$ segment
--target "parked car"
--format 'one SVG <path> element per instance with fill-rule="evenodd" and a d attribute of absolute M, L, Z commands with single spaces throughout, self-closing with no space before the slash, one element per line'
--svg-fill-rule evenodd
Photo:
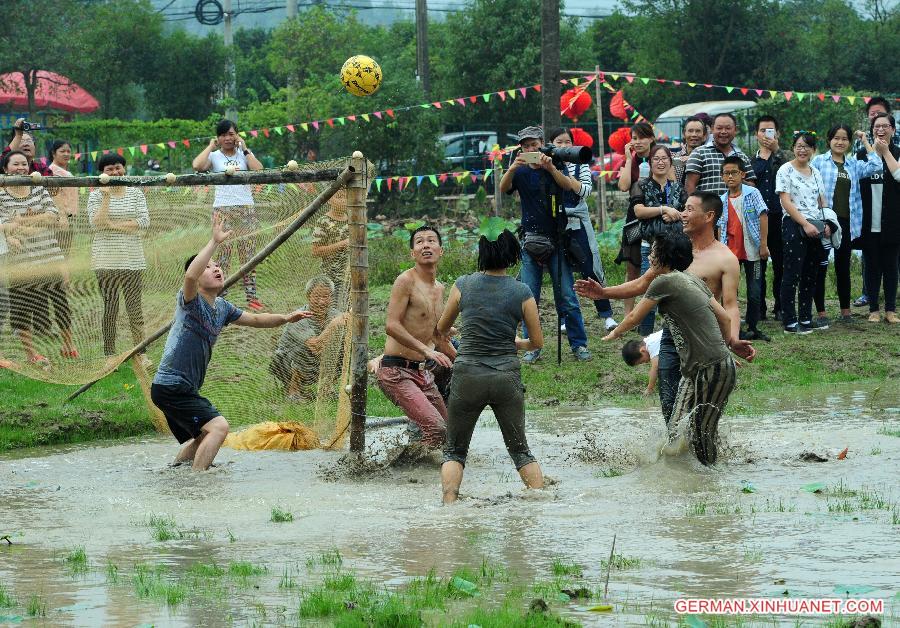
<path fill-rule="evenodd" d="M 712 117 L 720 113 L 734 113 L 738 121 L 738 138 L 741 138 L 752 131 L 752 124 L 748 123 L 750 117 L 757 104 L 753 101 L 735 100 L 719 100 L 684 104 L 672 108 L 659 115 L 654 122 L 654 129 L 660 141 L 671 147 L 680 146 L 682 128 L 684 120 L 693 115 L 704 113 Z"/>
<path fill-rule="evenodd" d="M 496 131 L 467 131 L 443 134 L 440 138 L 445 147 L 445 158 L 452 170 L 480 170 L 490 167 L 489 158 L 490 151 L 498 142 Z M 501 148 L 517 144 L 516 136 L 508 134 L 503 134 L 499 143 Z"/>

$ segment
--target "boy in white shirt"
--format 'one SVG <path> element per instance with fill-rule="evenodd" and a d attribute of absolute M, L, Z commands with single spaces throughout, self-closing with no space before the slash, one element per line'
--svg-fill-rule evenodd
<path fill-rule="evenodd" d="M 622 349 L 622 356 L 625 362 L 630 366 L 635 366 L 649 362 L 651 365 L 649 374 L 647 387 L 644 392 L 644 396 L 652 393 L 656 385 L 658 370 L 658 357 L 660 350 L 660 346 L 662 329 L 646 337 L 642 341 L 632 340 L 626 342 Z"/>

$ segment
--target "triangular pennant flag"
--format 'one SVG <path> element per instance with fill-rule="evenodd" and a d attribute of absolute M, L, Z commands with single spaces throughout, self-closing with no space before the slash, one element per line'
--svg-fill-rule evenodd
<path fill-rule="evenodd" d="M 571 79 L 571 84 L 577 87 L 579 80 L 580 79 L 574 78 Z"/>
<path fill-rule="evenodd" d="M 442 103 L 438 101 L 436 101 L 432 103 L 433 106 L 438 109 L 442 109 Z"/>
<path fill-rule="evenodd" d="M 785 90 L 784 95 L 787 101 L 790 101 L 793 96 L 793 91 L 786 91 Z"/>
<path fill-rule="evenodd" d="M 533 86 L 533 89 L 538 92 L 541 92 L 542 86 L 539 84 L 537 84 Z"/>
<path fill-rule="evenodd" d="M 165 145 L 162 143 L 157 143 L 156 146 L 161 149 L 164 150 L 165 150 Z"/>
<path fill-rule="evenodd" d="M 247 135 L 247 133 L 246 131 L 243 131 L 239 132 L 239 134 L 242 138 L 246 139 Z"/>
<path fill-rule="evenodd" d="M 512 89 L 511 90 L 507 90 L 507 94 L 513 99 L 515 99 L 517 94 L 516 90 Z"/>
<path fill-rule="evenodd" d="M 688 86 L 692 88 L 695 87 L 696 87 L 696 83 L 694 82 L 687 82 Z"/>
<path fill-rule="evenodd" d="M 375 181 L 377 191 L 380 192 L 382 183 L 383 183 L 383 179 L 379 178 L 376 178 Z"/>
<path fill-rule="evenodd" d="M 610 75 L 614 81 L 620 80 L 619 79 L 619 74 L 610 74 Z M 634 77 L 629 75 L 626 75 L 626 80 L 630 83 L 634 82 L 633 81 Z"/>
<path fill-rule="evenodd" d="M 645 85 L 649 83 L 650 79 L 646 77 L 640 77 L 640 79 Z"/>
<path fill-rule="evenodd" d="M 490 168 L 485 170 L 483 176 L 483 180 L 487 180 L 487 178 L 491 175 L 492 171 Z"/>
<path fill-rule="evenodd" d="M 472 175 L 470 176 L 472 183 L 476 183 L 477 181 L 477 177 L 476 175 Z"/>
<path fill-rule="evenodd" d="M 523 87 L 519 88 L 519 92 L 520 92 L 523 98 L 526 97 L 527 88 L 526 87 Z"/>
<path fill-rule="evenodd" d="M 369 122 L 370 122 L 370 119 L 369 114 L 362 114 L 361 118 L 362 117 L 364 121 Z"/>
<path fill-rule="evenodd" d="M 506 97 L 506 92 L 504 91 L 500 91 L 496 94 L 500 97 L 501 101 L 504 101 L 505 103 Z"/>
<path fill-rule="evenodd" d="M 190 140 L 188 139 L 183 139 L 182 142 L 183 145 L 188 148 L 190 147 Z"/>
<path fill-rule="evenodd" d="M 338 118 L 337 119 L 338 123 L 342 125 L 345 125 L 345 119 L 344 117 L 340 117 Z"/>
<path fill-rule="evenodd" d="M 392 189 L 392 178 L 389 177 L 386 179 L 387 183 L 387 187 L 389 191 Z"/>
<path fill-rule="evenodd" d="M 429 176 L 428 174 L 429 181 L 436 187 L 438 187 L 438 183 L 437 178 L 435 174 L 430 174 Z"/>
<path fill-rule="evenodd" d="M 394 118 L 395 117 L 394 110 L 392 109 L 386 109 L 386 113 L 392 118 Z"/>
<path fill-rule="evenodd" d="M 381 120 L 382 118 L 382 112 L 380 111 L 375 111 L 377 112 L 373 112 L 373 114 L 377 119 Z"/>
<path fill-rule="evenodd" d="M 472 103 L 476 103 L 477 101 L 477 96 L 473 96 L 475 95 L 469 97 L 469 102 Z"/>
<path fill-rule="evenodd" d="M 846 97 L 850 104 L 852 105 L 855 103 L 856 97 L 854 96 L 848 96 Z"/>
<path fill-rule="evenodd" d="M 868 105 L 871 99 L 871 97 L 865 96 L 861 98 L 863 98 L 864 103 Z"/>
<path fill-rule="evenodd" d="M 711 84 L 704 84 L 705 87 L 709 89 L 710 89 L 714 86 Z"/>
<path fill-rule="evenodd" d="M 603 85 L 603 87 L 611 91 L 614 91 L 612 87 L 608 82 L 604 82 Z"/>
<path fill-rule="evenodd" d="M 449 176 L 448 173 L 443 173 L 438 176 L 439 181 L 442 183 L 446 182 Z"/>
<path fill-rule="evenodd" d="M 465 100 L 462 98 L 457 98 L 456 100 L 460 105 L 465 106 Z"/>
<path fill-rule="evenodd" d="M 266 138 L 267 136 L 267 139 L 270 135 L 269 129 L 267 128 L 263 128 L 262 131 Z"/>
<path fill-rule="evenodd" d="M 834 102 L 837 103 L 840 101 L 841 97 L 841 96 L 837 94 L 833 94 L 831 97 Z"/>
<path fill-rule="evenodd" d="M 452 106 L 456 104 L 456 102 L 452 99 L 443 101 L 445 104 L 448 104 Z"/>
<path fill-rule="evenodd" d="M 90 155 L 92 160 L 96 161 L 97 153 L 97 151 L 91 151 Z"/>
<path fill-rule="evenodd" d="M 485 103 L 490 101 L 490 97 L 491 95 L 487 93 L 483 94 L 482 93 L 482 97 Z"/>
<path fill-rule="evenodd" d="M 417 186 L 421 186 L 421 184 L 423 180 L 425 177 L 424 175 L 419 175 L 417 176 L 416 177 L 416 182 Z"/>
<path fill-rule="evenodd" d="M 141 144 L 140 147 L 141 152 L 146 155 L 148 152 L 148 145 L 146 144 Z"/>
<path fill-rule="evenodd" d="M 777 91 L 773 90 L 769 90 L 769 93 L 771 98 L 775 98 L 777 95 Z"/>
<path fill-rule="evenodd" d="M 681 85 L 681 81 L 677 80 L 673 80 L 672 83 L 677 86 L 679 86 Z"/>
<path fill-rule="evenodd" d="M 289 132 L 294 133 L 295 131 L 295 127 L 293 124 L 289 124 L 285 126 L 287 128 Z"/>
<path fill-rule="evenodd" d="M 567 79 L 561 79 L 560 82 L 561 84 L 565 84 L 565 85 L 569 84 L 569 80 Z"/>
<path fill-rule="evenodd" d="M 76 153 L 75 155 L 75 159 L 76 161 L 80 159 L 81 155 L 81 153 Z"/>
<path fill-rule="evenodd" d="M 284 130 L 283 129 L 283 128 L 279 126 L 280 127 L 274 127 L 273 130 L 274 131 L 280 136 L 283 135 Z"/>
<path fill-rule="evenodd" d="M 658 78 L 656 80 L 658 84 L 663 84 L 668 81 L 665 80 L 667 79 L 662 79 Z"/>
<path fill-rule="evenodd" d="M 332 118 L 330 118 L 326 120 L 326 123 L 330 126 L 328 127 L 334 128 L 334 119 Z"/>
<path fill-rule="evenodd" d="M 259 130 L 250 130 L 250 132 L 251 136 L 255 138 L 258 137 L 259 132 L 257 131 Z"/>
<path fill-rule="evenodd" d="M 726 92 L 730 94 L 731 93 L 732 93 L 735 88 L 732 86 L 725 86 Z"/>
<path fill-rule="evenodd" d="M 356 122 L 356 116 L 354 115 L 348 115 L 347 118 L 348 120 Z"/>
<path fill-rule="evenodd" d="M 317 131 L 320 129 L 320 125 L 319 121 L 313 121 L 312 124 L 315 130 Z"/>
<path fill-rule="evenodd" d="M 424 109 L 427 109 L 431 107 L 431 104 L 425 103 L 424 104 L 420 104 L 419 106 Z"/>
<path fill-rule="evenodd" d="M 819 93 L 818 92 L 817 97 L 821 102 L 824 102 L 825 96 L 825 94 L 823 93 Z"/>
<path fill-rule="evenodd" d="M 763 90 L 761 89 L 755 89 L 754 91 L 756 92 L 757 96 L 761 97 L 763 93 Z"/>
<path fill-rule="evenodd" d="M 802 101 L 804 97 L 807 94 L 805 94 L 801 92 L 796 92 L 795 94 L 798 100 L 798 101 Z"/>
<path fill-rule="evenodd" d="M 128 149 L 132 158 L 134 157 L 136 153 L 137 147 L 133 146 L 129 147 L 128 148 Z"/>
<path fill-rule="evenodd" d="M 301 123 L 301 125 L 300 125 L 303 131 L 308 132 L 309 128 L 309 125 L 306 123 Z"/>
<path fill-rule="evenodd" d="M 741 94 L 746 96 L 749 91 L 749 88 L 745 87 L 741 87 L 740 90 Z"/>
<path fill-rule="evenodd" d="M 176 148 L 176 144 L 175 141 L 168 141 L 167 143 L 170 148 L 174 149 Z"/>
<path fill-rule="evenodd" d="M 120 156 L 123 155 L 124 152 L 122 148 L 120 147 L 116 149 L 116 153 L 120 155 Z"/>

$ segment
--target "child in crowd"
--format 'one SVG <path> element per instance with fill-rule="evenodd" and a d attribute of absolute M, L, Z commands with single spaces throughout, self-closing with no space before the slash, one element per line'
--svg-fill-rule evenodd
<path fill-rule="evenodd" d="M 651 366 L 644 395 L 649 395 L 654 391 L 656 384 L 658 372 L 658 358 L 662 333 L 662 329 L 646 337 L 642 341 L 632 340 L 626 342 L 622 349 L 622 356 L 627 365 L 634 367 L 649 362 Z"/>

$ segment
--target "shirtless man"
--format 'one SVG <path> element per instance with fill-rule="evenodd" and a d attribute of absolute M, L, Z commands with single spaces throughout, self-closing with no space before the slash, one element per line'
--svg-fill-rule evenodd
<path fill-rule="evenodd" d="M 740 329 L 740 316 L 737 299 L 737 290 L 740 277 L 740 267 L 737 259 L 727 246 L 715 239 L 715 226 L 723 211 L 721 200 L 716 194 L 708 192 L 697 192 L 689 196 L 682 214 L 683 231 L 690 238 L 693 250 L 693 261 L 686 271 L 703 280 L 717 300 L 721 302 L 730 319 L 731 337 L 730 348 L 737 346 Z M 670 422 L 680 379 L 680 360 L 670 330 L 664 326 L 659 353 L 659 396 L 667 427 Z M 592 280 L 580 280 L 575 283 L 575 289 L 578 294 L 592 299 L 601 298 L 623 299 L 643 295 L 657 274 L 651 269 L 638 279 L 616 286 L 604 288 Z M 755 354 L 755 350 L 750 347 L 750 354 L 741 356 L 750 360 Z"/>
<path fill-rule="evenodd" d="M 385 352 L 377 372 L 378 385 L 390 400 L 404 411 L 406 416 L 421 429 L 423 444 L 430 447 L 442 446 L 446 436 L 446 406 L 435 384 L 431 369 L 435 364 L 450 368 L 457 352 L 450 343 L 435 334 L 436 326 L 442 312 L 444 286 L 436 280 L 437 265 L 442 255 L 441 237 L 435 228 L 426 225 L 415 229 L 410 238 L 411 256 L 415 263 L 414 267 L 400 274 L 393 284 L 387 311 Z"/>

